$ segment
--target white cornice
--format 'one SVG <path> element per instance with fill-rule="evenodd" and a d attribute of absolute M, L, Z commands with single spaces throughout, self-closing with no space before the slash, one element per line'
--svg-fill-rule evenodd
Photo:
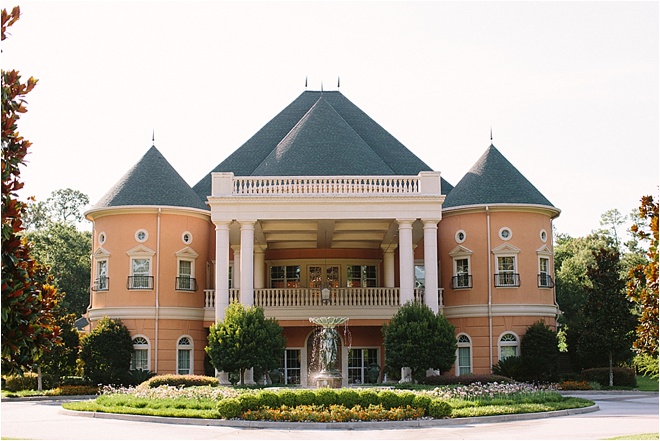
<path fill-rule="evenodd" d="M 134 206 L 126 206 L 106 207 L 88 210 L 84 214 L 87 219 L 91 221 L 103 217 L 116 215 L 133 214 L 156 214 L 160 210 L 162 214 L 173 214 L 186 215 L 201 218 L 206 220 L 210 220 L 210 210 L 205 210 L 189 207 L 163 206 L 141 205 L 136 205 Z"/>
<path fill-rule="evenodd" d="M 561 210 L 557 208 L 544 205 L 534 204 L 516 204 L 500 203 L 498 204 L 477 204 L 461 206 L 443 208 L 443 215 L 447 216 L 475 212 L 485 212 L 487 207 L 490 212 L 534 212 L 544 214 L 549 216 L 553 219 L 559 216 L 561 212 Z"/>
<path fill-rule="evenodd" d="M 559 310 L 556 305 L 520 304 L 492 304 L 492 316 L 522 316 L 545 317 L 557 317 Z M 488 304 L 480 304 L 482 305 L 445 306 L 442 313 L 448 318 L 488 317 Z"/>
<path fill-rule="evenodd" d="M 96 308 L 89 310 L 88 315 L 89 320 L 94 321 L 106 316 L 113 318 L 118 318 L 123 320 L 138 319 L 156 319 L 156 307 L 109 307 L 107 308 Z M 184 320 L 204 321 L 204 308 L 165 307 L 158 307 L 158 319 Z"/>

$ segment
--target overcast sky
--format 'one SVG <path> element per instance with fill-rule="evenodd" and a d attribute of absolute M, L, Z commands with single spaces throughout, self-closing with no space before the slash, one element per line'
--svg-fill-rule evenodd
<path fill-rule="evenodd" d="M 615 207 L 625 215 L 638 206 L 642 194 L 658 195 L 659 163 L 659 2 L 338 2 L 114 1 L 108 2 L 6 1 L 3 7 L 21 6 L 22 17 L 10 30 L 11 36 L 2 43 L 2 69 L 18 69 L 24 77 L 34 76 L 40 83 L 28 97 L 28 113 L 19 121 L 19 133 L 34 143 L 22 176 L 26 184 L 22 197 L 33 195 L 44 201 L 54 189 L 71 188 L 85 192 L 94 204 L 148 151 L 155 131 L 155 145 L 188 183 L 192 186 L 304 91 L 307 77 L 309 90 L 335 90 L 341 77 L 340 91 L 454 186 L 489 146 L 491 126 L 494 144 L 562 213 L 555 223 L 557 231 L 580 237 L 599 227 L 600 214 Z"/>

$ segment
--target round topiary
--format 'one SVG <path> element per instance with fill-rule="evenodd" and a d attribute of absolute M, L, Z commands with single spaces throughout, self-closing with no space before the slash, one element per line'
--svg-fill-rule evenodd
<path fill-rule="evenodd" d="M 348 389 L 343 389 L 337 392 L 338 398 L 338 403 L 344 406 L 349 409 L 350 409 L 357 405 L 360 401 L 360 397 L 357 391 L 352 390 Z"/>
<path fill-rule="evenodd" d="M 415 395 L 412 402 L 411 406 L 415 408 L 417 408 L 424 409 L 425 415 L 428 415 L 428 411 L 430 404 L 432 400 L 429 396 L 423 395 Z"/>
<path fill-rule="evenodd" d="M 300 390 L 295 392 L 296 399 L 295 404 L 296 406 L 303 405 L 310 405 L 315 404 L 316 395 L 310 390 Z"/>
<path fill-rule="evenodd" d="M 240 401 L 236 398 L 225 398 L 217 402 L 216 408 L 221 418 L 228 419 L 237 418 L 242 412 L 242 406 Z"/>
<path fill-rule="evenodd" d="M 256 395 L 252 393 L 245 393 L 238 396 L 237 399 L 241 407 L 242 412 L 245 412 L 249 410 L 257 410 L 259 407 L 259 401 Z"/>
<path fill-rule="evenodd" d="M 371 405 L 375 405 L 379 403 L 378 394 L 372 390 L 366 389 L 359 392 L 360 400 L 359 404 L 363 407 L 368 407 Z"/>
<path fill-rule="evenodd" d="M 398 393 L 399 401 L 399 406 L 405 407 L 406 406 L 413 406 L 413 402 L 416 396 L 418 396 L 414 393 L 405 391 L 407 392 Z"/>
<path fill-rule="evenodd" d="M 399 395 L 392 391 L 385 390 L 378 393 L 378 399 L 383 408 L 387 410 L 394 408 L 399 407 Z"/>
<path fill-rule="evenodd" d="M 288 390 L 284 390 L 284 391 L 279 392 L 279 400 L 281 405 L 286 405 L 284 406 L 292 407 L 296 406 L 296 403 L 297 399 L 296 394 L 292 391 Z"/>
<path fill-rule="evenodd" d="M 451 414 L 451 406 L 446 402 L 439 399 L 432 399 L 429 405 L 428 410 L 428 415 L 433 418 L 438 419 L 449 417 Z"/>
<path fill-rule="evenodd" d="M 327 406 L 337 404 L 338 398 L 337 392 L 331 389 L 327 388 L 323 388 L 316 391 L 316 397 L 315 404 Z"/>
<path fill-rule="evenodd" d="M 260 391 L 256 396 L 260 406 L 263 407 L 269 407 L 275 409 L 280 407 L 280 400 L 278 394 L 271 391 Z"/>

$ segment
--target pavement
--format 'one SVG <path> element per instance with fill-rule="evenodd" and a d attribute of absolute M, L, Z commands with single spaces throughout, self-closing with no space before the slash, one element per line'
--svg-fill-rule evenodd
<path fill-rule="evenodd" d="M 498 439 L 507 440 L 522 439 L 529 440 L 536 439 L 553 440 L 604 439 L 609 437 L 658 432 L 658 394 L 627 391 L 603 391 L 575 392 L 571 391 L 564 394 L 583 397 L 597 403 L 590 408 L 532 414 L 457 419 L 375 423 L 287 423 L 247 422 L 149 417 L 143 416 L 69 412 L 61 407 L 62 402 L 72 399 L 3 399 L 0 420 L 2 438 L 37 439 L 165 439 L 280 440 L 330 440 L 399 439 L 403 440 L 424 439 Z"/>

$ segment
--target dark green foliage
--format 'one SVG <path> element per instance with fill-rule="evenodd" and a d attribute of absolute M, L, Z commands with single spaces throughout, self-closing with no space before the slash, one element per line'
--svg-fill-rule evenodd
<path fill-rule="evenodd" d="M 279 395 L 280 404 L 285 406 L 292 407 L 296 405 L 296 395 L 293 391 L 285 390 L 284 391 L 280 391 L 278 395 Z"/>
<path fill-rule="evenodd" d="M 437 369 L 441 373 L 449 371 L 455 361 L 456 345 L 455 329 L 442 314 L 435 314 L 428 306 L 418 303 L 410 302 L 401 307 L 387 325 L 384 325 L 382 331 L 384 340 L 386 363 L 389 368 L 400 369 L 404 367 L 411 368 L 413 378 L 418 379 L 424 376 L 426 369 Z"/>
<path fill-rule="evenodd" d="M 373 404 L 373 405 L 378 404 L 379 400 L 378 394 L 372 390 L 366 389 L 359 392 L 360 400 L 359 404 L 363 407 L 367 407 Z"/>
<path fill-rule="evenodd" d="M 156 375 L 156 374 L 148 370 L 139 369 L 129 370 L 129 374 L 127 378 L 128 383 L 124 385 L 131 386 L 136 386 L 148 380 Z"/>
<path fill-rule="evenodd" d="M 84 375 L 91 380 L 93 384 L 120 384 L 125 383 L 129 374 L 131 357 L 133 349 L 133 344 L 130 333 L 120 320 L 114 320 L 104 316 L 89 334 L 82 336 L 80 357 L 82 361 Z"/>
<path fill-rule="evenodd" d="M 411 406 L 417 408 L 426 409 L 427 414 L 428 413 L 428 409 L 430 406 L 432 399 L 428 396 L 415 394 L 413 399 L 412 402 Z"/>
<path fill-rule="evenodd" d="M 342 389 L 337 392 L 338 398 L 338 403 L 350 409 L 356 405 L 360 403 L 360 397 L 358 392 L 353 390 L 347 389 Z"/>
<path fill-rule="evenodd" d="M 259 400 L 255 394 L 251 393 L 244 393 L 237 398 L 239 402 L 242 411 L 244 412 L 248 410 L 255 410 L 259 408 L 260 404 Z"/>
<path fill-rule="evenodd" d="M 65 376 L 60 379 L 60 384 L 63 386 L 91 386 L 89 380 L 83 377 L 77 376 Z"/>
<path fill-rule="evenodd" d="M 526 380 L 546 383 L 558 380 L 558 372 L 559 352 L 557 334 L 541 320 L 528 327 L 521 340 L 521 361 L 525 368 L 524 376 Z"/>
<path fill-rule="evenodd" d="M 578 360 L 582 369 L 594 367 L 603 367 L 629 361 L 632 357 L 631 350 L 635 325 L 635 319 L 630 310 L 630 305 L 624 295 L 625 283 L 620 276 L 619 252 L 603 248 L 594 254 L 594 263 L 588 267 L 587 275 L 592 284 L 586 290 L 588 297 L 585 307 L 585 318 L 577 343 Z"/>
<path fill-rule="evenodd" d="M 433 418 L 437 419 L 446 418 L 451 415 L 451 406 L 446 402 L 439 399 L 432 399 L 429 405 L 428 410 L 428 415 Z"/>
<path fill-rule="evenodd" d="M 218 413 L 220 417 L 226 419 L 230 419 L 238 417 L 242 412 L 242 406 L 239 400 L 235 398 L 225 398 L 218 401 L 217 406 Z"/>
<path fill-rule="evenodd" d="M 270 391 L 260 391 L 256 396 L 260 406 L 266 406 L 272 408 L 277 408 L 281 405 L 279 396 L 275 393 Z"/>
<path fill-rule="evenodd" d="M 338 396 L 336 391 L 332 389 L 326 388 L 323 388 L 316 390 L 316 399 L 315 404 L 319 404 L 323 405 L 328 406 L 335 404 L 337 404 L 338 400 Z"/>
<path fill-rule="evenodd" d="M 492 366 L 492 370 L 493 374 L 509 378 L 518 381 L 522 381 L 527 374 L 523 363 L 521 357 L 512 356 L 506 358 L 502 360 L 499 360 L 497 364 Z"/>
<path fill-rule="evenodd" d="M 399 406 L 399 395 L 392 391 L 385 390 L 378 392 L 378 399 L 384 408 L 388 410 Z"/>
<path fill-rule="evenodd" d="M 78 373 L 77 361 L 80 349 L 80 338 L 79 333 L 74 324 L 76 318 L 74 314 L 68 314 L 57 317 L 57 322 L 60 327 L 61 333 L 61 344 L 55 346 L 48 351 L 45 351 L 39 361 L 39 366 L 41 367 L 43 375 L 52 378 L 54 384 L 60 384 L 61 377 L 73 376 Z"/>
<path fill-rule="evenodd" d="M 306 389 L 302 390 L 296 391 L 296 405 L 311 405 L 314 403 L 316 395 L 311 390 L 307 390 Z"/>
<path fill-rule="evenodd" d="M 635 371 L 632 369 L 620 367 L 617 367 L 612 369 L 614 383 L 613 386 L 633 387 L 637 386 Z M 582 371 L 581 375 L 582 379 L 591 382 L 596 382 L 603 386 L 609 386 L 609 368 L 593 368 Z"/>
<path fill-rule="evenodd" d="M 29 372 L 22 375 L 10 375 L 3 378 L 3 389 L 8 391 L 15 392 L 26 390 L 37 390 L 38 382 L 37 374 Z"/>
<path fill-rule="evenodd" d="M 455 385 L 453 384 L 469 385 L 478 382 L 483 384 L 496 382 L 499 383 L 504 383 L 511 382 L 511 378 L 500 375 L 492 374 L 483 375 L 477 374 L 471 374 L 467 375 L 456 376 L 442 375 L 438 375 L 426 377 L 420 381 L 420 384 L 431 385 Z"/>
<path fill-rule="evenodd" d="M 417 395 L 411 392 L 400 392 L 399 394 L 398 392 L 399 400 L 399 406 L 413 406 L 413 402 L 415 397 Z"/>
<path fill-rule="evenodd" d="M 205 386 L 219 386 L 219 380 L 214 377 L 194 375 L 183 375 L 167 374 L 165 375 L 159 375 L 149 378 L 145 383 L 149 388 L 154 388 L 165 385 L 180 387 Z"/>
<path fill-rule="evenodd" d="M 265 319 L 263 309 L 259 307 L 252 307 L 246 308 L 239 303 L 233 302 L 226 310 L 225 319 L 210 327 L 208 345 L 205 349 L 214 367 L 219 371 L 232 372 L 240 372 L 241 384 L 243 377 L 243 372 L 247 369 L 254 367 L 254 377 L 278 367 L 286 344 L 280 325 L 273 319 Z"/>

